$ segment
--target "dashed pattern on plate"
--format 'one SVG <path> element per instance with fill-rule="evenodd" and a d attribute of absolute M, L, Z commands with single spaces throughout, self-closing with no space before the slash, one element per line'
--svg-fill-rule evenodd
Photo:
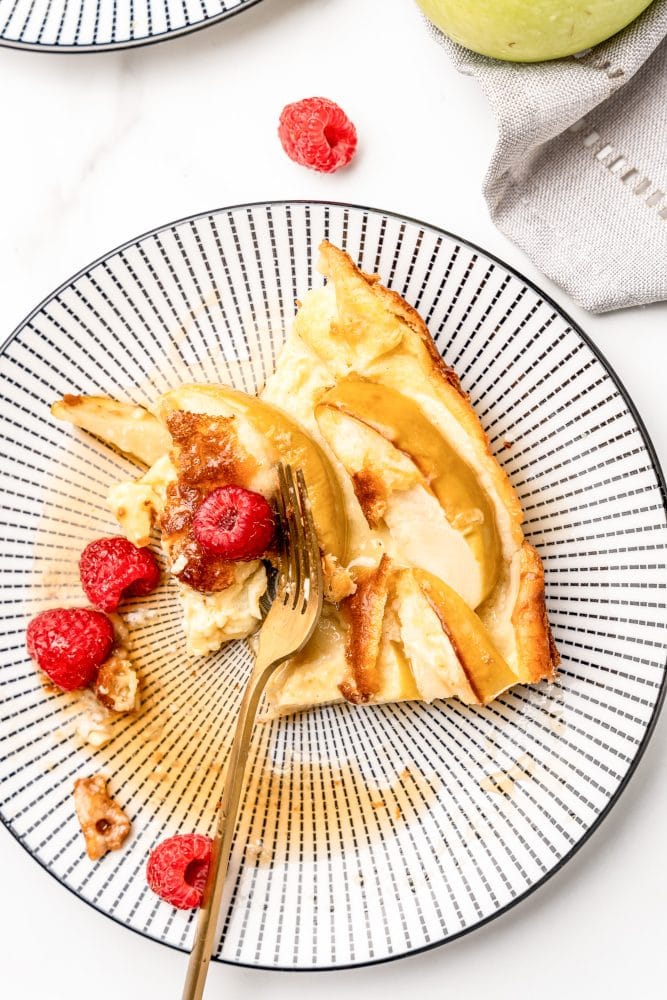
<path fill-rule="evenodd" d="M 84 52 L 135 46 L 176 36 L 216 22 L 250 7 L 260 0 L 0 0 L 0 44 L 42 51 Z"/>
<path fill-rule="evenodd" d="M 66 392 L 119 394 L 143 404 L 183 380 L 224 381 L 252 393 L 270 372 L 299 296 L 320 279 L 315 268 L 316 245 L 326 235 L 419 307 L 446 359 L 455 366 L 525 507 L 527 534 L 545 560 L 549 612 L 563 660 L 556 684 L 516 688 L 485 709 L 451 703 L 327 707 L 259 727 L 248 764 L 248 783 L 223 905 L 226 914 L 218 959 L 266 967 L 323 968 L 380 961 L 448 940 L 499 914 L 557 868 L 595 825 L 628 778 L 655 719 L 664 681 L 666 524 L 663 489 L 649 442 L 621 389 L 593 348 L 553 303 L 486 253 L 429 225 L 370 210 L 338 205 L 275 203 L 223 210 L 181 221 L 135 240 L 82 271 L 40 305 L 2 346 L 0 427 L 5 458 L 0 473 L 4 513 L 0 559 L 4 645 L 0 675 L 0 801 L 3 820 L 34 857 L 76 894 L 130 928 L 176 947 L 189 947 L 194 919 L 159 902 L 145 886 L 144 867 L 152 846 L 174 832 L 213 830 L 232 728 L 251 654 L 240 642 L 198 662 L 185 656 L 176 594 L 169 586 L 130 607 L 132 645 L 142 678 L 143 708 L 136 720 L 118 720 L 111 743 L 94 753 L 74 735 L 80 697 L 46 690 L 24 652 L 24 625 L 37 609 L 80 598 L 76 567 L 79 551 L 90 538 L 115 531 L 104 500 L 109 486 L 137 469 L 93 439 L 49 418 L 48 404 Z M 127 847 L 95 865 L 86 859 L 70 796 L 74 778 L 102 769 L 135 827 Z"/>

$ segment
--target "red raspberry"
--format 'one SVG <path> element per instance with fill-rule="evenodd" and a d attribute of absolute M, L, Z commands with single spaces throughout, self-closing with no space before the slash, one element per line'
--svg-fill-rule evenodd
<path fill-rule="evenodd" d="M 162 899 L 179 909 L 192 909 L 201 905 L 210 865 L 212 840 L 208 837 L 196 834 L 175 835 L 159 844 L 152 852 L 147 863 L 146 876 L 150 888 Z"/>
<path fill-rule="evenodd" d="M 96 540 L 88 544 L 82 552 L 79 562 L 81 584 L 86 595 L 93 605 L 106 612 L 115 611 L 125 596 L 145 596 L 156 588 L 160 579 L 160 569 L 154 555 L 149 549 L 137 547 L 123 537 L 110 537 Z"/>
<path fill-rule="evenodd" d="M 110 655 L 114 642 L 113 624 L 101 612 L 85 608 L 59 608 L 40 613 L 29 624 L 27 630 L 27 646 L 29 654 L 56 685 L 67 691 L 85 687 L 93 681 L 99 667 Z"/>
<path fill-rule="evenodd" d="M 340 107 L 332 101 L 325 98 L 312 97 L 287 105 L 281 113 L 278 134 L 284 150 L 290 158 L 300 164 L 321 172 L 330 173 L 348 164 L 355 152 L 357 143 L 357 135 L 355 127 Z"/>
<path fill-rule="evenodd" d="M 275 531 L 274 515 L 266 499 L 260 494 L 235 485 L 228 485 L 215 490 L 200 504 L 193 521 L 193 531 L 198 542 L 206 550 L 229 560 L 253 560 L 263 555 L 272 541 Z"/>

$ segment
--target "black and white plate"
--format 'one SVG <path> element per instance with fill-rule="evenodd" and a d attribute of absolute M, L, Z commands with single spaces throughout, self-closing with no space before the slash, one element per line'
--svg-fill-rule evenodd
<path fill-rule="evenodd" d="M 0 0 L 0 44 L 37 51 L 88 52 L 133 47 L 163 40 L 187 33 L 217 22 L 251 7 L 260 0 Z"/>
<path fill-rule="evenodd" d="M 189 947 L 194 918 L 157 900 L 144 883 L 149 850 L 169 834 L 212 830 L 229 739 L 250 656 L 240 643 L 202 662 L 184 655 L 178 604 L 167 585 L 126 614 L 142 680 L 143 709 L 136 721 L 118 721 L 112 743 L 91 753 L 74 734 L 80 699 L 46 690 L 24 650 L 25 623 L 40 608 L 78 599 L 77 558 L 87 540 L 116 531 L 104 500 L 109 487 L 137 469 L 87 436 L 50 419 L 49 404 L 64 393 L 120 394 L 142 404 L 183 380 L 224 381 L 252 392 L 269 373 L 300 294 L 321 280 L 314 267 L 318 241 L 327 236 L 414 304 L 425 318 L 445 358 L 456 368 L 524 505 L 526 532 L 545 560 L 549 613 L 563 661 L 556 684 L 516 688 L 487 708 L 467 708 L 455 701 L 367 708 L 341 704 L 258 727 L 249 763 L 249 779 L 224 902 L 226 917 L 218 960 L 284 969 L 323 969 L 387 960 L 447 941 L 484 923 L 524 897 L 564 863 L 598 825 L 625 785 L 648 740 L 663 695 L 667 532 L 664 487 L 651 445 L 627 394 L 596 349 L 552 301 L 502 263 L 458 237 L 412 219 L 352 206 L 290 202 L 234 207 L 183 220 L 136 239 L 86 268 L 45 300 L 1 346 L 3 530 L 0 557 L 4 646 L 0 671 L 0 799 L 3 821 L 36 860 L 77 895 L 127 927 L 177 948 Z M 133 819 L 133 836 L 124 849 L 94 864 L 85 855 L 70 796 L 74 778 L 99 771 L 109 776 L 111 791 Z"/>

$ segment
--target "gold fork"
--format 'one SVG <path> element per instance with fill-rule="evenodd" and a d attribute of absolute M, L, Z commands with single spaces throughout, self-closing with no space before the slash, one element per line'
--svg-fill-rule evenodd
<path fill-rule="evenodd" d="M 303 474 L 298 470 L 295 476 L 290 466 L 278 465 L 279 490 L 277 500 L 282 530 L 281 569 L 277 592 L 260 632 L 257 657 L 242 700 L 229 762 L 204 899 L 198 915 L 195 936 L 181 1000 L 198 1000 L 202 997 L 211 954 L 217 939 L 219 910 L 244 783 L 245 766 L 259 701 L 270 676 L 279 665 L 302 649 L 313 633 L 321 612 L 323 590 L 320 554 Z"/>

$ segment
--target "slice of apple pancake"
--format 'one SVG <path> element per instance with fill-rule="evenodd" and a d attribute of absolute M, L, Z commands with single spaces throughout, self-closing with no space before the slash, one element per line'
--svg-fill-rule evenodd
<path fill-rule="evenodd" d="M 276 489 L 275 464 L 280 459 L 304 470 L 322 554 L 326 588 L 325 610 L 310 644 L 273 676 L 267 694 L 269 716 L 345 699 L 358 704 L 457 697 L 468 704 L 484 704 L 514 684 L 552 678 L 558 661 L 545 612 L 543 567 L 536 552 L 523 537 L 521 506 L 506 476 L 490 452 L 488 440 L 454 371 L 444 363 L 419 315 L 397 295 L 357 269 L 346 254 L 326 242 L 321 245 L 320 268 L 328 284 L 306 293 L 276 367 L 259 399 L 223 386 L 185 385 L 158 399 L 153 419 L 173 445 L 137 482 L 116 485 L 109 500 L 123 530 L 135 544 L 147 544 L 152 524 L 158 524 L 174 576 L 178 577 L 189 649 L 198 655 L 256 631 L 260 620 L 259 601 L 267 582 L 263 562 L 226 562 L 203 553 L 192 533 L 193 512 L 211 490 L 231 483 L 272 498 Z M 113 444 L 128 437 L 118 433 L 106 437 Z"/>
<path fill-rule="evenodd" d="M 318 654 L 319 637 L 272 680 L 269 696 L 275 711 L 292 711 L 312 701 L 318 689 L 314 678 L 321 677 L 324 702 L 341 695 L 358 702 L 457 696 L 467 703 L 485 703 L 516 682 L 532 683 L 553 677 L 558 659 L 545 612 L 543 568 L 536 550 L 522 537 L 522 508 L 506 476 L 491 453 L 487 437 L 454 371 L 443 361 L 419 315 L 397 295 L 357 269 L 347 254 L 324 242 L 318 264 L 328 283 L 305 294 L 292 331 L 262 398 L 290 407 L 315 437 L 329 446 L 344 487 L 350 530 L 349 567 L 359 587 L 382 604 L 382 616 L 370 597 L 358 608 L 356 595 L 342 602 L 333 616 L 324 617 L 320 628 L 329 634 L 332 620 L 346 639 Z M 302 681 L 310 694 L 301 699 Z"/>

